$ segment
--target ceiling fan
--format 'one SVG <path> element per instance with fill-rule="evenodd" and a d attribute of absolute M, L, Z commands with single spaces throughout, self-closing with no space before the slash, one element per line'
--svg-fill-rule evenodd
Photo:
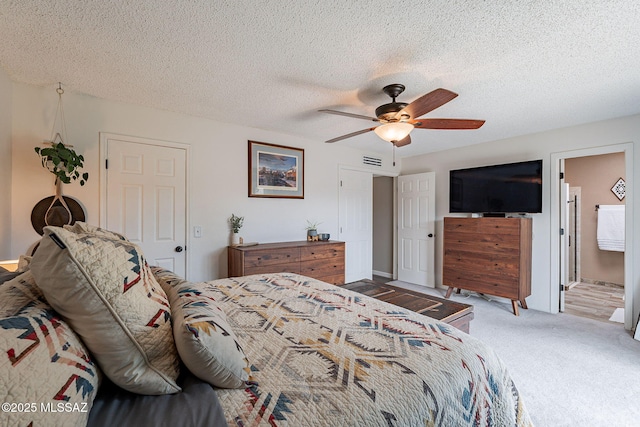
<path fill-rule="evenodd" d="M 326 109 L 318 110 L 321 112 L 362 119 L 381 123 L 380 125 L 343 135 L 326 141 L 328 143 L 332 143 L 368 132 L 373 131 L 381 138 L 391 143 L 397 147 L 405 146 L 411 143 L 410 133 L 414 128 L 427 129 L 465 130 L 480 128 L 486 122 L 482 120 L 434 118 L 418 118 L 441 106 L 454 99 L 458 94 L 445 89 L 439 88 L 420 97 L 409 104 L 401 102 L 396 102 L 396 97 L 405 90 L 405 86 L 401 84 L 392 84 L 384 87 L 383 92 L 392 98 L 392 102 L 380 106 L 375 110 L 376 118 L 334 110 Z"/>

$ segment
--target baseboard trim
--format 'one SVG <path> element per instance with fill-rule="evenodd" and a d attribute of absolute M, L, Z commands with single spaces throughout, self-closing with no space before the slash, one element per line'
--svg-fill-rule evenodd
<path fill-rule="evenodd" d="M 392 273 L 383 272 L 381 271 L 374 270 L 373 269 L 372 274 L 375 275 L 387 278 L 393 279 L 393 277 Z"/>

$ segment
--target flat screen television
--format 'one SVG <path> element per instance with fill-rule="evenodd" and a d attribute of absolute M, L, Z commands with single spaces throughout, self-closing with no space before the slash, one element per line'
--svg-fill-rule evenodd
<path fill-rule="evenodd" d="M 449 205 L 451 213 L 476 213 L 495 214 L 518 213 L 542 213 L 542 159 L 522 162 L 454 170 L 450 170 L 450 194 Z"/>

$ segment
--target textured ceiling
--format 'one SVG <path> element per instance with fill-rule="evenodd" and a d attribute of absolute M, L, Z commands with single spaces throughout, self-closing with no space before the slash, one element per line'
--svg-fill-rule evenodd
<path fill-rule="evenodd" d="M 413 144 L 398 149 L 398 156 L 407 156 L 636 113 L 640 113 L 640 2 L 635 0 L 431 1 L 382 0 L 324 1 L 120 0 L 0 0 L 0 65 L 15 82 L 55 87 L 60 80 L 66 90 L 264 129 L 296 134 L 321 141 L 372 126 L 364 120 L 319 113 L 317 109 L 328 108 L 372 116 L 376 107 L 390 100 L 380 89 L 389 83 L 402 83 L 408 88 L 397 100 L 408 102 L 440 86 L 458 93 L 459 97 L 424 117 L 486 119 L 483 129 L 472 131 L 413 130 Z M 372 132 L 337 143 L 382 152 L 391 147 Z"/>

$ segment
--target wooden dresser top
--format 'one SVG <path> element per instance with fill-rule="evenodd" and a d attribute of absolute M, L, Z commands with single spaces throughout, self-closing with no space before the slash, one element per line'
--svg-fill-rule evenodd
<path fill-rule="evenodd" d="M 276 249 L 298 247 L 306 247 L 304 246 L 314 247 L 326 245 L 334 245 L 340 243 L 345 243 L 337 241 L 330 240 L 328 241 L 297 241 L 287 242 L 265 243 L 249 246 L 244 246 L 232 247 L 233 249 L 241 251 L 265 250 L 272 249 Z"/>

